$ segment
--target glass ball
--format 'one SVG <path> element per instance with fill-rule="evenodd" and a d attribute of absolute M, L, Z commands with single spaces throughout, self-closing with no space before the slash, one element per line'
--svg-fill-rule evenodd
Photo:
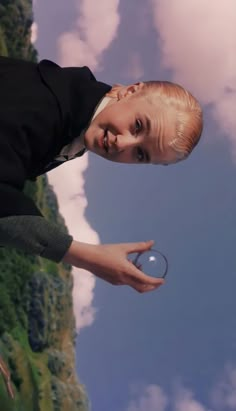
<path fill-rule="evenodd" d="M 133 262 L 139 270 L 150 276 L 158 278 L 163 278 L 166 276 L 168 269 L 168 261 L 166 257 L 162 253 L 157 250 L 152 249 L 141 253 L 138 253 Z"/>

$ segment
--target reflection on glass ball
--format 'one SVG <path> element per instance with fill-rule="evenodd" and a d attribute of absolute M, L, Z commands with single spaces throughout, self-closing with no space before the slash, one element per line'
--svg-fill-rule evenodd
<path fill-rule="evenodd" d="M 157 250 L 152 249 L 152 250 L 137 254 L 136 258 L 133 261 L 137 268 L 144 272 L 144 273 L 153 277 L 163 277 L 167 274 L 168 266 L 168 262 L 165 256 Z"/>

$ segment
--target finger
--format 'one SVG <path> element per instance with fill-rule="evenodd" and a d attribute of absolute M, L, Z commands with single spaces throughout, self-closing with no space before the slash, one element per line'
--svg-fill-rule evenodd
<path fill-rule="evenodd" d="M 145 279 L 140 279 L 136 277 L 131 277 L 127 279 L 126 284 L 130 285 L 132 287 L 136 287 L 139 289 L 150 287 L 151 289 L 154 288 L 159 287 L 164 284 L 165 284 L 165 280 L 162 278 L 155 278 L 147 276 L 146 275 Z"/>
<path fill-rule="evenodd" d="M 128 243 L 124 244 L 126 251 L 129 255 L 129 253 L 142 252 L 149 250 L 154 244 L 154 241 L 152 240 L 144 242 Z"/>
<path fill-rule="evenodd" d="M 127 275 L 128 281 L 134 281 L 137 283 L 135 284 L 148 285 L 153 286 L 160 285 L 164 284 L 165 280 L 162 278 L 158 278 L 150 276 L 139 270 L 134 264 L 130 263 L 129 272 Z"/>
<path fill-rule="evenodd" d="M 140 293 L 144 293 L 156 290 L 158 288 L 162 285 L 160 284 L 155 286 L 145 285 L 139 285 L 135 284 L 130 286 Z"/>

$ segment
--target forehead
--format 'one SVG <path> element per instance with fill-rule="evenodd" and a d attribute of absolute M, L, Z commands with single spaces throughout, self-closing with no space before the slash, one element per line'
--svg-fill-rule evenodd
<path fill-rule="evenodd" d="M 152 164 L 169 164 L 177 161 L 177 154 L 169 144 L 176 138 L 177 120 L 177 113 L 175 108 L 163 103 L 163 101 L 159 99 L 144 99 L 140 99 L 139 105 L 140 115 L 143 119 L 145 126 L 145 131 L 144 144 L 149 151 Z"/>

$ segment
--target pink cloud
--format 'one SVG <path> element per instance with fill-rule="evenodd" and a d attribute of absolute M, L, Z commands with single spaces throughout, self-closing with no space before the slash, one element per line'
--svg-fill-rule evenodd
<path fill-rule="evenodd" d="M 38 35 L 38 24 L 35 22 L 33 22 L 31 26 L 31 43 L 33 44 L 37 41 Z"/>
<path fill-rule="evenodd" d="M 180 383 L 178 378 L 173 385 L 174 389 L 169 393 L 169 396 L 161 386 L 153 384 L 144 386 L 143 384 L 131 384 L 132 390 L 131 395 L 136 398 L 130 401 L 125 411 L 167 411 L 167 405 L 169 410 L 174 411 L 220 411 L 224 410 L 231 411 L 235 411 L 236 407 L 236 367 L 232 364 L 227 364 L 221 374 L 220 378 L 218 378 L 209 392 L 211 399 L 212 408 L 198 400 L 191 389 L 187 388 Z"/>
<path fill-rule="evenodd" d="M 205 104 L 211 103 L 213 107 L 213 113 L 221 128 L 228 136 L 233 145 L 233 149 L 236 150 L 236 123 L 235 118 L 236 94 L 236 27 L 235 23 L 236 13 L 236 4 L 235 0 L 224 1 L 220 0 L 211 1 L 199 0 L 168 0 L 164 1 L 158 0 L 150 0 L 153 10 L 154 23 L 160 39 L 163 66 L 173 70 L 173 81 L 178 82 L 188 88 Z"/>
<path fill-rule="evenodd" d="M 99 244 L 99 236 L 91 227 L 84 215 L 87 204 L 87 200 L 84 191 L 84 180 L 83 173 L 88 165 L 88 158 L 86 154 L 82 159 L 75 160 L 71 161 L 56 169 L 51 171 L 48 175 L 49 181 L 57 195 L 60 212 L 65 219 L 69 232 L 75 240 L 96 244 Z M 74 287 L 73 292 L 74 314 L 75 314 L 77 331 L 92 324 L 95 318 L 96 310 L 93 306 L 94 291 L 95 285 L 95 277 L 89 272 L 77 268 L 73 268 Z"/>
<path fill-rule="evenodd" d="M 87 65 L 93 70 L 100 68 L 101 58 L 102 54 L 110 45 L 115 38 L 117 33 L 120 20 L 120 17 L 118 12 L 119 0 L 102 0 L 98 2 L 91 0 L 76 0 L 77 12 L 75 19 L 74 26 L 72 30 L 61 35 L 58 41 L 59 64 L 63 66 L 78 66 Z M 78 161 L 72 161 L 53 171 L 49 175 L 49 181 L 53 185 L 59 201 L 61 214 L 64 216 L 69 231 L 75 239 L 86 242 L 95 244 L 99 243 L 99 239 L 98 235 L 91 227 L 84 214 L 87 205 L 87 201 L 84 191 L 84 180 L 83 173 L 87 167 L 88 163 L 87 157 L 85 156 Z M 95 278 L 92 274 L 74 267 L 73 271 L 74 281 L 73 298 L 77 329 L 91 325 L 95 318 L 96 310 L 93 306 L 93 302 L 95 282 Z"/>
<path fill-rule="evenodd" d="M 110 45 L 115 38 L 117 33 L 120 20 L 120 17 L 118 12 L 119 0 L 102 0 L 98 2 L 94 2 L 93 0 L 83 0 L 79 2 L 77 1 L 77 8 L 78 12 L 74 26 L 74 28 L 69 32 L 63 33 L 58 40 L 59 57 L 60 65 L 65 66 L 74 65 L 78 66 L 83 65 L 87 65 L 93 70 L 100 68 L 102 54 Z"/>
<path fill-rule="evenodd" d="M 149 385 L 145 387 L 144 387 L 143 391 L 139 397 L 135 400 L 131 400 L 128 406 L 126 411 L 161 411 L 165 411 L 167 406 L 167 398 L 163 390 L 157 385 L 152 384 L 154 385 Z"/>
<path fill-rule="evenodd" d="M 174 394 L 168 398 L 168 397 L 164 390 L 160 386 L 153 384 L 142 387 L 142 390 L 139 389 L 139 396 L 135 399 L 131 401 L 125 411 L 167 411 L 167 406 L 169 405 L 168 409 L 170 409 L 173 411 L 211 411 L 198 401 L 193 398 L 193 393 L 189 390 L 180 386 L 178 386 Z"/>
<path fill-rule="evenodd" d="M 136 81 L 140 80 L 143 76 L 144 75 L 144 71 L 141 59 L 141 56 L 136 52 L 130 52 L 127 62 L 126 68 L 124 72 L 124 76 L 132 79 L 132 81 Z"/>
<path fill-rule="evenodd" d="M 201 403 L 194 398 L 193 394 L 190 390 L 183 388 L 179 388 L 177 392 L 176 398 L 174 400 L 174 408 L 173 406 L 174 411 L 211 411 L 207 408 Z"/>
<path fill-rule="evenodd" d="M 214 406 L 215 410 L 220 411 L 223 409 L 233 411 L 236 409 L 236 369 L 231 365 L 226 365 L 224 372 L 216 385 L 212 391 L 212 402 Z"/>

